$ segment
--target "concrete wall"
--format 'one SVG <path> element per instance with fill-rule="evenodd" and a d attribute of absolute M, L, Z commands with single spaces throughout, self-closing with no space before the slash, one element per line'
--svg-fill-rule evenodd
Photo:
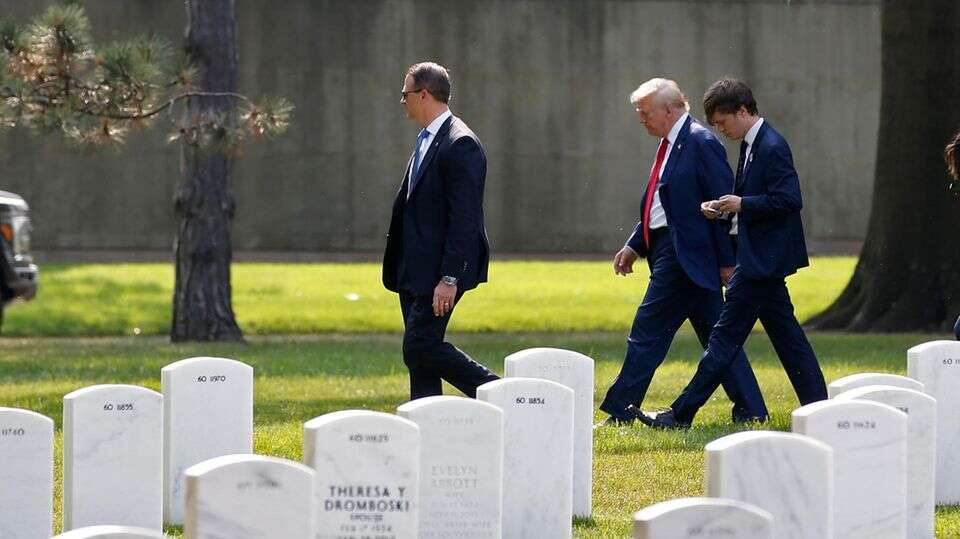
<path fill-rule="evenodd" d="M 640 82 L 655 75 L 675 78 L 686 92 L 695 116 L 702 116 L 701 92 L 724 73 L 742 77 L 753 87 L 763 115 L 791 142 L 804 191 L 806 232 L 811 241 L 862 239 L 869 212 L 879 107 L 879 1 L 595 1 L 287 0 L 280 2 L 237 0 L 243 93 L 286 95 L 298 106 L 292 131 L 277 141 L 250 146 L 236 167 L 235 184 L 238 206 L 233 242 L 238 250 L 377 251 L 382 247 L 390 205 L 419 128 L 405 119 L 398 101 L 405 67 L 416 60 L 433 59 L 451 68 L 454 97 L 450 107 L 478 133 L 488 152 L 487 225 L 496 252 L 610 252 L 621 245 L 639 214 L 641 194 L 657 144 L 639 125 L 626 97 Z M 0 136 L 0 188 L 22 193 L 35 209 L 37 249 L 168 249 L 173 241 L 172 193 L 179 176 L 179 149 L 163 143 L 163 124 L 136 136 L 118 153 L 86 155 L 69 152 L 56 137 L 36 138 L 20 128 Z M 152 0 L 99 0 L 85 2 L 99 40 L 152 31 L 180 43 L 185 19 L 181 3 Z M 38 0 L 0 0 L 0 13 L 23 19 L 50 3 Z M 728 143 L 728 152 L 735 163 L 737 146 Z"/>

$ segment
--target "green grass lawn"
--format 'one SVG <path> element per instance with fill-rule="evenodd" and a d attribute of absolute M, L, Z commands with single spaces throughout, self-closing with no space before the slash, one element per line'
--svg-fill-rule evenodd
<path fill-rule="evenodd" d="M 468 294 L 458 307 L 450 329 L 463 332 L 596 331 L 622 331 L 628 327 L 647 283 L 648 273 L 645 263 L 636 264 L 637 273 L 627 278 L 613 276 L 611 261 L 549 262 L 507 261 L 492 263 L 489 283 Z M 397 297 L 380 285 L 380 264 L 371 263 L 341 264 L 276 264 L 240 263 L 233 265 L 233 300 L 238 320 L 246 335 L 393 332 L 401 330 Z M 8 310 L 2 331 L 9 336 L 81 336 L 164 335 L 170 330 L 173 269 L 170 264 L 50 264 L 41 266 L 41 290 L 36 300 Z M 819 257 L 812 260 L 812 266 L 787 280 L 801 321 L 825 308 L 839 293 L 853 272 L 854 257 Z"/>
<path fill-rule="evenodd" d="M 42 289 L 37 300 L 8 310 L 0 347 L 0 406 L 24 407 L 53 417 L 57 424 L 56 511 L 59 530 L 60 506 L 62 396 L 76 389 L 100 383 L 131 383 L 159 390 L 159 373 L 162 366 L 183 358 L 205 355 L 235 358 L 255 366 L 255 451 L 300 461 L 302 454 L 302 423 L 326 412 L 362 408 L 391 412 L 407 398 L 407 376 L 400 357 L 400 320 L 396 296 L 381 288 L 378 264 L 250 264 L 233 265 L 234 307 L 249 344 L 170 345 L 164 337 L 169 327 L 173 273 L 170 264 L 66 264 L 42 266 Z M 596 398 L 598 402 L 621 366 L 625 337 L 647 282 L 646 266 L 638 263 L 638 273 L 626 279 L 613 276 L 610 262 L 502 262 L 491 265 L 491 283 L 467 295 L 454 316 L 451 341 L 499 373 L 505 355 L 537 345 L 578 350 L 596 359 Z M 630 534 L 632 513 L 647 505 L 672 498 L 702 494 L 703 445 L 736 429 L 729 423 L 729 403 L 718 395 L 702 411 L 694 428 L 687 432 L 654 432 L 638 427 L 602 430 L 595 436 L 594 519 L 576 522 L 576 537 L 626 537 Z M 916 335 L 855 335 L 816 333 L 810 335 L 828 379 L 863 371 L 905 372 L 905 350 L 916 343 L 946 336 Z M 801 320 L 821 311 L 837 296 L 852 273 L 855 261 L 852 257 L 814 258 L 812 267 L 787 280 Z M 757 332 L 747 345 L 773 419 L 766 428 L 789 429 L 789 413 L 797 406 L 796 398 L 765 336 Z M 686 328 L 678 336 L 648 395 L 646 406 L 666 406 L 691 376 L 701 348 Z M 941 508 L 937 521 L 938 537 L 960 537 L 960 508 Z"/>
<path fill-rule="evenodd" d="M 159 368 L 178 359 L 202 355 L 232 357 L 255 367 L 255 452 L 298 460 L 302 458 L 302 423 L 316 416 L 337 410 L 361 408 L 391 412 L 407 398 L 407 378 L 399 353 L 399 335 L 340 335 L 305 337 L 253 337 L 247 345 L 169 345 L 163 338 L 51 339 L 0 339 L 0 405 L 32 409 L 54 418 L 57 424 L 56 509 L 59 529 L 60 503 L 62 395 L 84 386 L 101 383 L 132 383 L 159 390 Z M 729 421 L 729 403 L 719 394 L 702 411 L 694 428 L 687 432 L 655 432 L 639 427 L 601 430 L 595 437 L 594 486 L 594 519 L 576 524 L 576 537 L 626 537 L 630 533 L 632 513 L 649 504 L 672 498 L 702 494 L 703 445 L 736 429 Z M 515 351 L 533 346 L 556 346 L 580 351 L 596 359 L 596 401 L 619 370 L 625 344 L 621 333 L 585 333 L 452 334 L 451 341 L 498 372 L 502 372 L 502 358 Z M 853 335 L 814 333 L 810 335 L 828 380 L 855 372 L 878 371 L 905 373 L 905 349 L 938 336 L 927 335 Z M 790 411 L 798 405 L 796 399 L 765 335 L 753 334 L 747 349 L 773 416 L 768 428 L 788 430 Z M 680 332 L 663 367 L 658 372 L 645 403 L 650 406 L 667 405 L 693 372 L 700 349 L 690 331 Z M 941 508 L 937 520 L 938 537 L 960 537 L 960 509 Z"/>

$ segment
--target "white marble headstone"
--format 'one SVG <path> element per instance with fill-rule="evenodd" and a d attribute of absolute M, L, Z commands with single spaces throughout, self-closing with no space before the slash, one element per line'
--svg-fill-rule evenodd
<path fill-rule="evenodd" d="M 362 410 L 350 410 L 326 414 L 309 421 L 304 425 L 304 463 L 315 469 L 315 485 L 317 524 L 316 539 L 361 539 L 367 537 L 386 539 L 400 539 L 417 537 L 419 494 L 420 436 L 419 427 L 411 421 L 391 414 Z"/>
<path fill-rule="evenodd" d="M 195 464 L 222 455 L 253 453 L 253 368 L 243 363 L 225 358 L 199 357 L 175 362 L 161 369 L 161 385 L 164 398 L 164 521 L 171 524 L 182 524 L 184 507 L 184 470 Z"/>
<path fill-rule="evenodd" d="M 47 539 L 52 535 L 53 523 L 52 509 L 53 503 L 53 448 L 54 422 L 46 416 L 27 410 L 0 407 L 0 538 L 37 539 Z"/>
<path fill-rule="evenodd" d="M 421 439 L 419 539 L 431 539 L 465 537 L 476 539 L 501 538 L 503 425 L 502 412 L 498 407 L 477 400 L 451 396 L 435 396 L 414 400 L 398 407 L 398 414 L 416 423 L 420 428 Z"/>
<path fill-rule="evenodd" d="M 895 374 L 887 373 L 857 373 L 840 378 L 832 382 L 828 386 L 828 394 L 829 398 L 833 398 L 837 395 L 845 391 L 859 387 L 874 385 L 882 385 L 905 388 L 920 391 L 924 391 L 924 385 L 920 382 L 912 378 Z"/>
<path fill-rule="evenodd" d="M 745 502 L 721 498 L 684 498 L 665 501 L 648 507 L 634 514 L 634 539 L 698 539 L 719 538 L 742 539 L 772 539 L 773 516 L 768 512 Z"/>
<path fill-rule="evenodd" d="M 123 525 L 162 530 L 162 456 L 163 398 L 161 394 L 143 387 L 128 385 L 97 385 L 74 391 L 64 397 L 63 472 L 63 530 L 96 525 Z"/>
<path fill-rule="evenodd" d="M 221 539 L 310 538 L 315 534 L 314 489 L 314 471 L 299 463 L 274 457 L 247 454 L 216 457 L 186 469 L 186 493 L 184 539 Z"/>
<path fill-rule="evenodd" d="M 835 537 L 847 539 L 901 539 L 906 537 L 906 455 L 907 415 L 890 406 L 876 402 L 855 400 L 827 400 L 809 404 L 792 411 L 792 431 L 823 441 L 834 449 L 834 523 Z"/>
<path fill-rule="evenodd" d="M 778 539 L 828 539 L 833 537 L 833 453 L 829 446 L 815 439 L 791 433 L 766 431 L 744 431 L 719 438 L 705 446 L 705 489 L 708 496 L 731 499 L 749 503 L 770 513 L 774 519 L 772 536 Z"/>
<path fill-rule="evenodd" d="M 552 348 L 533 348 L 516 352 L 506 357 L 504 361 L 505 377 L 518 377 L 541 378 L 553 381 L 572 388 L 575 394 L 574 429 L 574 464 L 573 515 L 581 517 L 590 517 L 592 510 L 593 443 L 592 425 L 594 414 L 594 360 L 587 356 L 574 351 Z"/>
<path fill-rule="evenodd" d="M 522 539 L 534 537 L 567 538 L 572 537 L 573 438 L 574 392 L 568 387 L 548 380 L 529 378 L 504 378 L 481 385 L 477 390 L 477 399 L 494 405 L 502 409 L 504 426 L 503 497 L 502 535 L 504 539 Z"/>
<path fill-rule="evenodd" d="M 937 404 L 935 399 L 924 393 L 915 390 L 883 385 L 875 385 L 855 388 L 837 395 L 835 400 L 868 400 L 883 403 L 898 409 L 907 414 L 908 431 L 907 446 L 907 536 L 911 539 L 932 539 L 934 535 L 935 509 L 936 426 Z"/>
<path fill-rule="evenodd" d="M 955 505 L 960 503 L 960 453 L 957 449 L 960 445 L 960 341 L 932 341 L 908 349 L 908 375 L 924 384 L 926 393 L 937 399 L 938 409 L 936 487 L 936 503 L 941 504 Z"/>
<path fill-rule="evenodd" d="M 66 532 L 55 537 L 54 539 L 165 539 L 167 536 L 160 532 L 141 528 L 123 526 L 103 525 L 80 528 Z"/>

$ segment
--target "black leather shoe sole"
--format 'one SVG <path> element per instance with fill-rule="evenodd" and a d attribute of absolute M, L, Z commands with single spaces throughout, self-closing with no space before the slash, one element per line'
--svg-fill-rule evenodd
<path fill-rule="evenodd" d="M 642 423 L 652 428 L 661 429 L 672 429 L 677 430 L 688 429 L 691 425 L 677 422 L 674 418 L 672 410 L 669 410 L 653 414 L 639 410 L 632 406 L 627 409 L 635 414 L 638 420 Z"/>
<path fill-rule="evenodd" d="M 634 420 L 625 420 L 611 416 L 606 419 L 594 425 L 593 428 L 596 429 L 608 427 L 621 427 L 628 426 L 633 423 Z"/>

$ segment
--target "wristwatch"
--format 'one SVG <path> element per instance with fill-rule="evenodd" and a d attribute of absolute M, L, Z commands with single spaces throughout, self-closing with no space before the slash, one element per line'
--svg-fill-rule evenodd
<path fill-rule="evenodd" d="M 452 286 L 456 286 L 458 282 L 458 278 L 450 276 L 443 276 L 441 280 L 444 284 L 450 285 Z"/>

